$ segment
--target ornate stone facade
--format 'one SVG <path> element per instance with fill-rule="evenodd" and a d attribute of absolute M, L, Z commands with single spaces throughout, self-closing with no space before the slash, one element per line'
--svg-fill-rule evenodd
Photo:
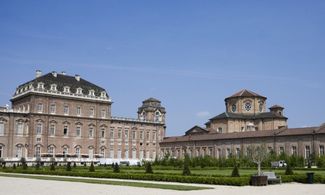
<path fill-rule="evenodd" d="M 43 160 L 49 160 L 50 157 L 56 157 L 58 161 L 65 159 L 73 161 L 86 161 L 103 160 L 108 162 L 125 160 L 132 161 L 138 161 L 144 159 L 150 160 L 155 159 L 159 152 L 159 143 L 165 135 L 165 109 L 159 100 L 152 98 L 143 101 L 143 105 L 138 110 L 139 117 L 135 119 L 122 117 L 115 117 L 111 115 L 111 110 L 112 102 L 107 92 L 102 88 L 83 79 L 79 75 L 69 76 L 64 73 L 58 73 L 54 72 L 46 74 L 42 76 L 40 71 L 36 71 L 36 78 L 17 87 L 16 91 L 12 98 L 12 108 L 6 107 L 0 107 L 0 157 L 8 161 L 18 161 L 22 156 L 31 161 L 39 157 Z"/>

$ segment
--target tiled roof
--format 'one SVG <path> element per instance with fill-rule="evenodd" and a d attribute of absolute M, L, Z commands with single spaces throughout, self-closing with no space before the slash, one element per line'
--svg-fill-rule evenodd
<path fill-rule="evenodd" d="M 221 119 L 248 119 L 246 120 L 252 119 L 250 120 L 259 119 L 274 118 L 278 118 L 287 119 L 287 117 L 280 115 L 277 114 L 272 112 L 265 112 L 253 114 L 243 114 L 228 112 L 224 112 L 210 119 L 210 120 Z"/>
<path fill-rule="evenodd" d="M 317 127 L 308 127 L 304 128 L 300 128 L 280 129 L 273 130 L 253 131 L 242 132 L 226 133 L 214 133 L 195 135 L 176 136 L 174 137 L 166 137 L 161 143 L 185 142 L 190 141 L 198 141 L 219 140 L 227 140 L 232 139 L 251 138 L 266 137 L 277 136 L 283 136 L 304 135 L 309 135 L 315 132 L 315 130 L 319 128 Z M 316 133 L 325 133 L 325 131 L 320 132 L 320 131 Z"/>
<path fill-rule="evenodd" d="M 208 133 L 209 131 L 201 127 L 196 125 L 197 126 L 192 127 L 192 128 L 185 132 L 185 135 L 196 134 Z"/>
<path fill-rule="evenodd" d="M 270 109 L 280 108 L 282 109 L 285 108 L 279 105 L 274 105 L 269 108 Z"/>
<path fill-rule="evenodd" d="M 76 89 L 78 88 L 82 88 L 83 92 L 83 94 L 88 94 L 90 90 L 94 90 L 96 96 L 100 96 L 100 92 L 105 91 L 105 89 L 94 84 L 88 81 L 81 78 L 80 78 L 79 82 L 75 77 L 76 76 L 71 76 L 63 74 L 56 74 L 56 78 L 53 74 L 53 73 L 49 73 L 44 75 L 27 82 L 19 86 L 18 88 L 24 87 L 24 86 L 32 84 L 35 89 L 40 81 L 41 82 L 44 83 L 44 88 L 48 90 L 50 90 L 50 85 L 52 84 L 56 84 L 57 86 L 57 90 L 59 91 L 63 91 L 64 86 L 69 86 L 70 88 L 70 92 L 72 93 L 76 93 Z"/>
<path fill-rule="evenodd" d="M 267 99 L 267 98 L 256 93 L 246 89 L 244 89 L 226 98 L 225 100 L 232 98 L 239 97 L 258 97 L 262 98 Z"/>

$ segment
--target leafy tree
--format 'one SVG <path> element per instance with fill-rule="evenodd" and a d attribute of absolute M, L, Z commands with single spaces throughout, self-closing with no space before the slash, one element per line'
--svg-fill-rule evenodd
<path fill-rule="evenodd" d="M 268 157 L 268 154 L 267 149 L 265 144 L 261 145 L 254 146 L 256 145 L 250 145 L 248 148 L 248 155 L 251 160 L 256 164 L 257 164 L 258 170 L 258 176 L 262 175 L 261 174 L 261 165 L 264 160 Z"/>
<path fill-rule="evenodd" d="M 191 172 L 189 166 L 190 162 L 190 158 L 189 158 L 188 154 L 185 154 L 184 162 L 183 165 L 184 163 L 183 168 L 183 173 L 181 174 L 186 175 L 191 175 Z"/>
<path fill-rule="evenodd" d="M 71 166 L 71 162 L 67 162 L 66 171 L 71 171 L 72 170 Z"/>
<path fill-rule="evenodd" d="M 152 174 L 153 172 L 152 167 L 150 162 L 146 162 L 145 165 L 145 173 Z"/>
<path fill-rule="evenodd" d="M 293 171 L 290 164 L 287 164 L 285 172 L 285 175 L 293 175 Z"/>
<path fill-rule="evenodd" d="M 240 177 L 239 171 L 237 163 L 236 163 L 232 172 L 231 177 Z"/>
<path fill-rule="evenodd" d="M 93 162 L 91 162 L 91 164 L 89 168 L 89 172 L 95 172 L 95 168 Z"/>
<path fill-rule="evenodd" d="M 113 172 L 115 173 L 119 173 L 120 171 L 120 165 L 119 167 L 118 163 L 113 163 Z"/>
<path fill-rule="evenodd" d="M 22 168 L 25 170 L 26 170 L 28 166 L 27 165 L 26 160 L 23 156 L 20 160 L 21 164 L 22 164 Z"/>

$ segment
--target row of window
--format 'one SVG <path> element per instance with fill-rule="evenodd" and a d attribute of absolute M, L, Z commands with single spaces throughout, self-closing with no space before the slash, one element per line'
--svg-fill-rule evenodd
<path fill-rule="evenodd" d="M 50 87 L 50 91 L 55 92 L 59 91 L 57 89 L 57 85 L 55 84 L 51 84 Z M 70 87 L 68 86 L 64 86 L 63 89 L 63 93 L 65 93 L 70 94 L 71 92 Z M 44 83 L 40 82 L 41 83 L 38 83 L 37 88 L 38 90 L 42 90 L 46 89 L 44 87 Z M 76 89 L 76 94 L 79 95 L 83 95 L 83 89 L 80 87 Z M 95 90 L 91 89 L 90 91 L 89 89 L 88 96 L 94 97 L 95 95 Z M 106 92 L 104 91 L 102 91 L 100 95 L 100 97 L 105 98 L 106 96 Z M 23 89 L 24 88 L 20 89 L 21 90 Z M 23 91 L 21 91 L 19 91 L 21 92 Z"/>
<path fill-rule="evenodd" d="M 62 156 L 61 154 L 56 154 L 55 152 L 55 148 L 54 146 L 50 146 L 49 148 L 48 146 L 48 153 L 47 157 L 65 157 L 86 158 L 92 158 L 96 157 L 105 158 L 107 157 L 106 154 L 105 148 L 101 148 L 99 152 L 101 153 L 98 155 L 94 154 L 94 150 L 93 148 L 89 148 L 87 154 L 81 153 L 82 152 L 80 147 L 76 147 L 74 153 L 75 154 L 69 154 L 69 149 L 68 147 L 64 147 L 62 152 Z M 124 158 L 129 158 L 129 150 L 127 149 L 123 151 L 123 154 L 121 149 L 119 149 L 115 152 L 112 148 L 109 152 L 109 154 L 108 158 L 115 158 L 115 157 L 119 159 Z M 146 151 L 143 150 L 139 151 L 139 157 L 140 159 L 147 158 L 155 158 L 156 156 L 156 152 L 154 151 L 151 152 L 151 154 L 149 150 Z M 41 154 L 41 147 L 36 145 L 35 150 L 35 157 L 42 157 Z M 21 158 L 22 156 L 21 147 L 17 147 L 17 153 L 16 158 Z M 131 155 L 132 153 L 131 158 L 136 159 L 136 153 L 137 153 L 136 149 L 133 149 Z"/>
<path fill-rule="evenodd" d="M 198 148 L 194 151 L 192 150 L 188 151 L 188 155 L 191 156 L 193 155 L 198 156 L 202 156 L 209 155 L 209 156 L 213 154 L 213 149 L 211 148 L 206 148 L 208 149 L 203 148 L 203 149 Z M 232 156 L 240 157 L 241 153 L 241 152 L 240 148 L 236 148 L 234 152 L 236 153 L 234 154 L 233 154 L 230 148 L 226 148 L 225 153 L 226 151 L 225 157 L 228 158 Z M 311 154 L 311 150 L 309 145 L 306 145 L 305 148 L 305 153 L 304 155 L 307 160 L 309 158 Z M 180 157 L 182 154 L 180 149 L 179 149 L 172 151 L 172 155 L 176 157 Z M 324 145 L 320 145 L 319 148 L 319 155 L 321 156 L 325 155 L 325 152 Z M 291 149 L 291 155 L 298 155 L 297 148 L 296 146 L 292 146 Z M 216 156 L 219 158 L 222 158 L 222 151 L 220 147 L 219 149 L 218 147 Z M 281 146 L 280 148 L 279 146 L 279 154 L 281 154 L 285 153 L 285 148 Z M 268 151 L 270 152 L 273 150 L 272 147 L 268 147 Z M 181 151 L 185 154 L 185 150 Z M 165 152 L 169 152 L 167 149 Z"/>
<path fill-rule="evenodd" d="M 121 128 L 116 131 L 114 128 L 110 128 L 109 138 L 114 139 L 114 138 L 123 139 L 121 138 L 127 139 L 131 138 L 131 139 L 135 140 L 137 136 L 137 131 L 134 130 L 130 131 L 126 128 L 123 133 Z M 157 136 L 156 131 L 152 131 L 154 132 L 140 130 L 139 133 L 139 139 L 142 140 L 145 138 L 147 140 L 156 140 Z M 93 138 L 95 133 L 95 128 L 91 125 L 88 129 L 88 135 L 84 136 L 85 137 Z M 56 125 L 54 124 L 50 124 L 49 129 L 49 135 L 51 136 L 55 136 L 56 132 Z M 43 124 L 39 122 L 36 126 L 36 135 L 40 135 L 42 134 Z M 76 126 L 75 135 L 77 137 L 81 137 L 82 135 L 82 126 Z M 63 129 L 63 135 L 68 137 L 69 133 L 69 126 L 64 124 Z M 106 129 L 101 127 L 99 137 L 101 138 L 105 138 L 105 135 Z M 116 132 L 118 136 L 114 137 L 114 135 Z M 146 135 L 144 138 L 144 134 Z M 131 135 L 128 134 L 131 133 Z M 150 136 L 151 133 L 151 138 Z"/>
<path fill-rule="evenodd" d="M 44 111 L 43 107 L 44 107 L 42 103 L 38 103 L 36 108 L 36 112 L 41 113 L 45 112 Z M 49 113 L 52 114 L 56 114 L 56 104 L 52 103 L 54 104 L 50 104 Z M 63 108 L 63 114 L 65 115 L 69 115 L 70 113 L 70 109 L 68 105 L 64 105 Z M 88 115 L 86 116 L 93 117 L 95 116 L 95 108 L 93 107 L 91 107 L 88 112 Z M 82 110 L 80 106 L 77 106 L 75 112 L 76 115 L 78 116 L 82 116 Z M 100 117 L 102 118 L 106 118 L 107 109 L 102 109 L 100 113 Z"/>

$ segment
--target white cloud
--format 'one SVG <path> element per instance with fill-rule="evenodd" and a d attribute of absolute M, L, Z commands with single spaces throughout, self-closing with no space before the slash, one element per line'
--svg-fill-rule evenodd
<path fill-rule="evenodd" d="M 210 116 L 210 112 L 206 111 L 199 111 L 201 112 L 197 112 L 196 115 L 197 117 L 201 118 L 205 118 L 209 116 Z"/>

